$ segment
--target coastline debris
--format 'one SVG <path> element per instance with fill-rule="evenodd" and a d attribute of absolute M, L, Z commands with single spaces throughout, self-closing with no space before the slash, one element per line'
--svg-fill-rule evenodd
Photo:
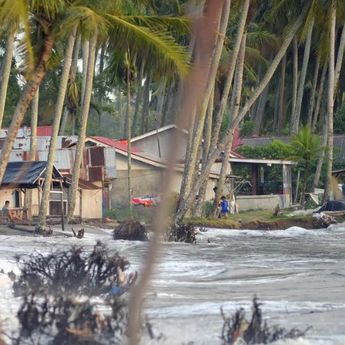
<path fill-rule="evenodd" d="M 139 221 L 133 220 L 128 220 L 123 222 L 114 229 L 113 234 L 113 239 L 116 240 L 120 240 L 141 241 L 146 241 L 148 240 L 147 231 L 144 225 L 142 225 Z"/>
<path fill-rule="evenodd" d="M 223 319 L 223 325 L 221 335 L 222 345 L 237 345 L 244 344 L 248 345 L 253 344 L 269 344 L 279 340 L 290 339 L 294 339 L 305 336 L 310 327 L 303 331 L 293 327 L 290 331 L 276 325 L 270 326 L 263 319 L 261 305 L 263 304 L 258 302 L 258 297 L 253 297 L 252 315 L 250 321 L 247 320 L 245 316 L 245 312 L 243 308 L 241 308 L 235 312 L 235 314 L 229 317 L 225 315 L 223 309 L 221 309 L 221 315 Z"/>

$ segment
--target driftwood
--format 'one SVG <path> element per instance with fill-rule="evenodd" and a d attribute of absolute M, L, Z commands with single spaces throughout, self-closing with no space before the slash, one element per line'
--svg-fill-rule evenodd
<path fill-rule="evenodd" d="M 148 240 L 147 231 L 145 227 L 140 222 L 133 220 L 127 220 L 116 227 L 113 233 L 113 239 L 118 240 L 142 241 L 146 241 Z"/>
<path fill-rule="evenodd" d="M 296 328 L 289 330 L 287 330 L 279 326 L 268 326 L 265 320 L 263 321 L 261 306 L 256 297 L 254 297 L 253 301 L 252 314 L 250 322 L 245 317 L 245 312 L 243 308 L 237 310 L 233 316 L 229 317 L 226 316 L 221 308 L 221 313 L 223 320 L 223 325 L 221 333 L 222 345 L 234 345 L 240 343 L 240 339 L 242 339 L 244 344 L 250 345 L 251 344 L 268 344 L 285 339 L 293 339 L 304 336 L 309 329 L 302 331 Z"/>
<path fill-rule="evenodd" d="M 85 232 L 84 228 L 81 229 L 77 231 L 77 234 L 73 228 L 72 227 L 72 231 L 74 236 L 75 237 L 79 239 L 83 238 L 85 233 Z"/>

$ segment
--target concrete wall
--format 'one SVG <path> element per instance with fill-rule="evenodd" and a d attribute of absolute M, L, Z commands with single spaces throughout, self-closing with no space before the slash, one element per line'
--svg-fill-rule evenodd
<path fill-rule="evenodd" d="M 236 199 L 237 203 L 239 206 L 239 211 L 253 210 L 260 209 L 274 209 L 278 203 L 281 208 L 289 207 L 289 195 L 250 195 L 248 196 L 237 196 Z"/>

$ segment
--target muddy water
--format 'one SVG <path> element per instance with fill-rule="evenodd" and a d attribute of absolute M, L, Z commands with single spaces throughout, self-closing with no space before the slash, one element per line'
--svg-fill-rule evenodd
<path fill-rule="evenodd" d="M 199 236 L 199 243 L 195 246 L 171 243 L 163 244 L 161 252 L 161 258 L 146 299 L 146 313 L 154 325 L 156 332 L 162 332 L 166 337 L 165 344 L 180 344 L 192 341 L 196 344 L 218 344 L 221 326 L 220 307 L 228 314 L 240 307 L 245 307 L 249 311 L 252 297 L 256 294 L 263 302 L 264 315 L 270 323 L 290 327 L 298 327 L 302 329 L 313 326 L 307 337 L 287 343 L 297 345 L 345 345 L 345 227 L 334 227 L 327 230 L 306 230 L 295 228 L 283 231 L 244 231 L 211 229 Z M 97 238 L 104 240 L 112 250 L 117 250 L 131 261 L 133 270 L 139 268 L 146 251 L 146 244 L 135 242 L 111 241 L 109 232 L 105 231 L 99 232 L 88 230 L 86 237 L 82 240 L 75 239 L 10 236 L 0 236 L 0 267 L 7 271 L 16 268 L 13 258 L 15 254 L 28 254 L 34 251 L 48 252 L 54 248 L 62 248 L 69 244 L 83 244 L 90 250 Z M 9 284 L 4 275 L 0 275 L 0 311 L 2 319 L 7 318 L 5 325 L 8 329 L 15 327 L 15 320 L 11 316 L 17 308 L 19 301 L 13 298 Z"/>

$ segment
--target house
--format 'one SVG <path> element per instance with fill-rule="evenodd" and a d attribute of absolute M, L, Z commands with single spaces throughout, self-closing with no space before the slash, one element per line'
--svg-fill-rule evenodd
<path fill-rule="evenodd" d="M 9 162 L 0 188 L 0 202 L 3 206 L 6 200 L 9 200 L 14 211 L 25 217 L 26 212 L 25 203 L 25 195 L 28 189 L 32 189 L 32 200 L 31 213 L 33 217 L 38 216 L 40 203 L 47 165 L 47 161 L 22 161 L 20 162 Z M 96 183 L 86 182 L 80 179 L 74 217 L 85 219 L 98 219 L 102 218 L 102 202 L 103 194 L 101 185 Z M 50 194 L 49 204 L 47 215 L 52 217 L 61 215 L 62 206 L 67 216 L 68 206 L 68 190 L 71 184 L 71 180 L 69 176 L 63 176 L 58 169 L 54 165 L 53 172 L 53 181 Z"/>
<path fill-rule="evenodd" d="M 161 157 L 155 157 L 134 146 L 131 151 L 131 160 L 132 196 L 143 196 L 148 195 L 153 196 L 158 194 L 160 190 L 160 182 L 164 171 L 167 167 L 167 161 Z M 96 136 L 86 137 L 85 145 L 88 147 L 111 147 L 115 149 L 116 153 L 116 177 L 111 182 L 110 191 L 111 207 L 120 207 L 126 205 L 128 198 L 128 163 L 127 140 L 115 140 L 103 137 Z M 172 184 L 172 191 L 179 194 L 184 166 L 183 164 L 177 164 L 175 168 L 175 172 L 174 180 Z M 218 178 L 218 174 L 212 171 L 209 178 L 206 195 L 207 199 L 213 198 L 214 194 L 213 189 Z"/>

